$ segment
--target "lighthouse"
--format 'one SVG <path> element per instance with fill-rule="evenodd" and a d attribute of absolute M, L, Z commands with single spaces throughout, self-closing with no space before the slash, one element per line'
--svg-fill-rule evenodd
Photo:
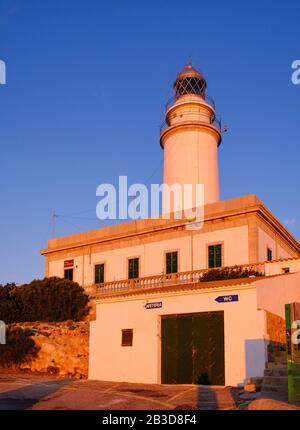
<path fill-rule="evenodd" d="M 218 158 L 218 148 L 221 142 L 221 125 L 216 116 L 214 101 L 206 93 L 207 83 L 202 73 L 189 62 L 177 76 L 173 88 L 175 93 L 166 106 L 165 119 L 160 131 L 160 144 L 164 152 L 163 184 L 170 186 L 163 189 L 163 214 L 173 205 L 170 201 L 170 193 L 164 190 L 177 184 L 183 187 L 187 183 L 192 189 L 192 199 L 187 202 L 182 199 L 182 209 L 188 209 L 197 206 L 196 193 L 197 184 L 203 184 L 204 204 L 218 202 L 220 198 L 219 185 Z"/>

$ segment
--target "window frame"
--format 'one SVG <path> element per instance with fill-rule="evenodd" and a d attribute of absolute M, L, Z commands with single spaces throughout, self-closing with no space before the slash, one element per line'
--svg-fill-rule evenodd
<path fill-rule="evenodd" d="M 98 262 L 94 263 L 94 284 L 97 285 L 101 285 L 105 283 L 106 275 L 106 262 L 105 262 L 101 261 L 103 262 Z M 96 283 L 96 266 L 100 266 L 103 265 L 103 282 Z"/>
<path fill-rule="evenodd" d="M 132 257 L 127 257 L 127 278 L 128 280 L 139 279 L 140 277 L 141 261 L 141 260 L 140 256 L 130 256 Z M 130 260 L 135 260 L 137 259 L 138 261 L 138 276 L 136 277 L 130 277 L 129 274 L 129 268 Z"/>
<path fill-rule="evenodd" d="M 128 328 L 130 329 L 121 329 L 121 347 L 132 347 L 133 345 L 133 338 L 134 332 L 133 328 Z M 125 332 L 130 333 L 130 337 L 129 341 L 125 342 Z"/>
<path fill-rule="evenodd" d="M 269 246 L 267 246 L 267 261 L 269 262 L 273 261 L 273 249 Z M 269 258 L 269 257 L 269 252 L 271 256 L 271 258 Z"/>
<path fill-rule="evenodd" d="M 179 269 L 180 263 L 179 265 L 180 259 L 180 250 L 178 249 L 169 249 L 171 250 L 166 250 L 164 253 L 164 272 L 166 275 L 170 275 L 181 272 L 180 271 Z M 167 254 L 171 254 L 172 253 L 177 253 L 177 270 L 178 271 L 174 272 L 167 273 Z"/>
<path fill-rule="evenodd" d="M 74 267 L 70 267 L 68 268 L 64 268 L 64 279 L 65 279 L 69 280 L 73 282 L 74 278 Z M 72 274 L 71 279 L 68 277 L 66 277 L 66 272 L 71 272 Z"/>
<path fill-rule="evenodd" d="M 208 243 L 206 247 L 206 264 L 208 269 L 219 269 L 223 267 L 224 267 L 224 242 L 214 242 L 212 243 Z M 221 248 L 221 265 L 219 266 L 210 267 L 209 262 L 209 248 L 213 246 L 220 246 Z"/>

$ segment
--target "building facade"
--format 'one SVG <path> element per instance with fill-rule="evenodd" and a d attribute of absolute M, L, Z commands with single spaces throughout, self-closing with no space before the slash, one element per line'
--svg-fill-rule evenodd
<path fill-rule="evenodd" d="M 190 63 L 177 76 L 174 85 L 174 99 L 167 105 L 165 121 L 161 129 L 160 144 L 164 151 L 164 183 L 170 186 L 190 184 L 195 192 L 198 184 L 204 184 L 204 221 L 200 228 L 189 228 L 195 220 L 185 217 L 178 219 L 174 216 L 139 220 L 49 240 L 47 248 L 40 252 L 45 258 L 45 275 L 63 277 L 76 281 L 96 298 L 96 320 L 90 324 L 90 378 L 117 381 L 156 383 L 201 383 L 217 385 L 243 385 L 248 377 L 262 376 L 267 359 L 268 345 L 276 339 L 268 321 L 282 321 L 285 303 L 300 300 L 299 276 L 300 266 L 300 244 L 254 194 L 224 201 L 219 199 L 218 150 L 222 136 L 222 127 L 217 118 L 213 101 L 206 95 L 206 80 Z M 177 211 L 176 201 L 169 202 L 170 195 L 163 194 L 163 215 Z M 178 208 L 185 210 L 198 205 L 194 199 Z"/>
<path fill-rule="evenodd" d="M 60 238 L 49 240 L 48 248 L 41 251 L 45 258 L 45 276 L 70 277 L 91 292 L 95 285 L 104 283 L 157 275 L 228 266 L 251 264 L 265 261 L 299 257 L 299 244 L 279 222 L 255 195 L 205 205 L 205 220 L 203 228 L 194 230 L 186 229 L 187 220 L 145 219 Z M 168 259 L 172 258 L 177 260 L 173 267 L 169 267 Z"/>

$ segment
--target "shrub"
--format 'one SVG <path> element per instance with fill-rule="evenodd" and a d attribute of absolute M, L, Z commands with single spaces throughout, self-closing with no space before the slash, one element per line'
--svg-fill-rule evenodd
<path fill-rule="evenodd" d="M 22 304 L 19 297 L 17 293 L 18 287 L 14 284 L 7 284 L 4 286 L 0 286 L 0 319 L 8 323 L 16 321 L 18 322 L 22 312 Z"/>
<path fill-rule="evenodd" d="M 6 344 L 0 344 L 0 366 L 6 367 L 14 365 L 15 366 L 19 366 L 24 363 L 31 361 L 38 354 L 39 348 L 35 344 L 34 340 L 29 336 L 31 335 L 30 330 L 26 330 L 19 328 L 13 329 L 8 327 L 6 334 Z"/>
<path fill-rule="evenodd" d="M 201 282 L 205 282 L 221 280 L 233 279 L 246 278 L 252 276 L 263 276 L 263 274 L 255 270 L 251 269 L 244 269 L 243 267 L 237 266 L 236 267 L 230 268 L 222 268 L 209 270 L 209 271 L 205 273 L 201 279 Z"/>
<path fill-rule="evenodd" d="M 5 286 L 0 289 L 0 319 L 7 323 L 18 322 L 32 322 L 36 321 L 59 322 L 69 320 L 79 321 L 88 314 L 88 298 L 83 289 L 75 282 L 59 278 L 53 277 L 40 280 L 34 280 L 29 284 L 18 287 L 14 286 Z"/>

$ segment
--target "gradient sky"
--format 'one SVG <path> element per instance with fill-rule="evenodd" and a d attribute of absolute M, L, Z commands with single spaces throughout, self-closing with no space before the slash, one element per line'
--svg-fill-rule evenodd
<path fill-rule="evenodd" d="M 37 0 L 0 0 L 0 59 L 7 63 L 7 85 L 0 85 L 0 121 L 1 143 L 0 172 L 1 186 L 0 259 L 0 283 L 14 281 L 19 283 L 43 276 L 44 262 L 39 253 L 51 236 L 51 212 L 63 215 L 56 220 L 56 234 L 60 236 L 103 226 L 95 216 L 97 185 L 106 182 L 116 183 L 119 174 L 128 175 L 130 182 L 162 182 L 162 151 L 159 145 L 159 126 L 163 119 L 165 101 L 172 95 L 172 85 L 176 74 L 192 55 L 194 65 L 203 71 L 208 83 L 208 92 L 215 100 L 218 112 L 229 129 L 219 150 L 221 193 L 223 200 L 255 192 L 299 240 L 300 230 L 299 169 L 300 87 L 291 83 L 291 62 L 300 58 L 300 0 L 288 1 L 261 0 L 253 1 L 165 1 Z"/>

